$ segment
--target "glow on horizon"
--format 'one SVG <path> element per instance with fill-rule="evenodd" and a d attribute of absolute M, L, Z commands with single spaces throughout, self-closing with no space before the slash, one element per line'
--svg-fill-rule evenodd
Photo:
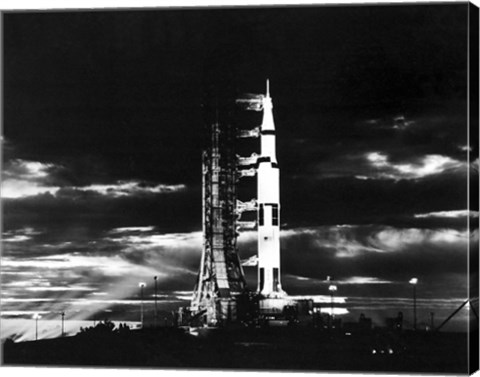
<path fill-rule="evenodd" d="M 80 255 L 73 253 L 67 254 L 39 257 L 26 260 L 19 260 L 9 257 L 2 257 L 2 268 L 8 267 L 15 268 L 34 268 L 41 271 L 42 269 L 49 270 L 53 269 L 62 270 L 69 270 L 77 268 L 96 268 L 107 276 L 123 276 L 126 274 L 134 274 L 148 276 L 156 272 L 153 268 L 149 266 L 133 265 L 119 255 L 111 256 L 90 256 Z M 160 274 L 162 277 L 166 274 Z"/>
<path fill-rule="evenodd" d="M 1 339 L 13 338 L 15 342 L 31 341 L 35 341 L 35 319 L 31 318 L 29 319 L 2 319 L 2 328 Z M 61 323 L 59 318 L 55 319 L 49 319 L 39 318 L 38 323 L 38 339 L 44 339 L 57 338 L 61 336 Z M 94 321 L 92 320 L 65 319 L 65 332 L 66 336 L 73 336 L 80 332 L 80 328 L 93 327 Z M 131 328 L 136 328 L 141 324 L 136 321 L 113 320 L 112 322 L 118 327 L 119 323 L 126 324 Z"/>

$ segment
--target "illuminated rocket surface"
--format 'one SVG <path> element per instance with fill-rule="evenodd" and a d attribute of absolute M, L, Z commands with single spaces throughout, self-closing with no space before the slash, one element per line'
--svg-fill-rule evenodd
<path fill-rule="evenodd" d="M 275 128 L 272 109 L 273 107 L 269 91 L 269 83 L 267 79 L 266 95 L 263 99 L 263 119 L 260 130 L 261 134 L 260 138 L 261 142 L 261 154 L 258 158 L 257 178 L 258 222 L 258 290 L 263 296 L 270 297 L 277 297 L 285 294 L 281 289 L 280 274 L 280 225 L 279 169 L 276 157 L 276 143 Z"/>

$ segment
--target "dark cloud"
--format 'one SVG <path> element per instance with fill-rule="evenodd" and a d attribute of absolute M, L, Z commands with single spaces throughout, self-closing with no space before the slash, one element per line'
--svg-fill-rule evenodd
<path fill-rule="evenodd" d="M 20 145 L 18 153 L 29 159 L 71 159 L 80 154 L 93 160 L 89 169 L 108 168 L 104 173 L 119 179 L 134 175 L 144 179 L 154 179 L 163 173 L 168 183 L 184 180 L 199 181 L 192 168 L 202 145 L 202 113 L 203 93 L 210 85 L 233 86 L 236 91 L 261 91 L 267 72 L 271 77 L 279 123 L 279 135 L 296 133 L 310 139 L 320 137 L 328 144 L 341 135 L 341 140 L 368 133 L 353 126 L 358 120 L 412 113 L 416 119 L 420 115 L 417 108 L 442 107 L 448 101 L 447 111 L 456 101 L 465 99 L 463 80 L 466 76 L 466 22 L 466 8 L 451 5 L 404 7 L 309 8 L 260 10 L 113 12 L 10 14 L 6 17 L 5 67 L 6 73 L 5 133 Z M 15 111 L 16 107 L 28 103 L 29 112 Z"/>
<path fill-rule="evenodd" d="M 18 227 L 30 226 L 36 228 L 48 227 L 50 232 L 65 236 L 75 237 L 75 231 L 86 232 L 93 236 L 102 230 L 108 230 L 115 227 L 130 226 L 157 226 L 164 231 L 181 231 L 199 229 L 201 218 L 201 196 L 199 187 L 191 190 L 162 194 L 130 197 L 130 196 L 114 198 L 98 194 L 92 191 L 60 190 L 57 196 L 46 194 L 17 199 L 4 200 L 3 204 L 5 229 L 14 229 Z M 191 214 L 198 213 L 197 217 Z"/>
<path fill-rule="evenodd" d="M 343 177 L 318 180 L 305 177 L 291 180 L 283 179 L 281 191 L 282 213 L 282 221 L 286 227 L 296 227 L 311 224 L 366 224 L 371 223 L 407 226 L 427 222 L 420 219 L 412 219 L 414 214 L 439 210 L 458 210 L 468 208 L 465 194 L 466 176 L 462 171 L 435 175 L 419 180 L 377 180 L 371 179 L 365 180 Z M 466 220 L 458 219 L 457 226 L 466 226 Z"/>

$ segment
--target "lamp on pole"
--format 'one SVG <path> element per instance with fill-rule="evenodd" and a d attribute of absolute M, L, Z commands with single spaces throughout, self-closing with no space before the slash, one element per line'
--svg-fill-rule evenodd
<path fill-rule="evenodd" d="M 155 291 L 154 296 L 155 303 L 154 310 L 155 310 L 154 317 L 154 326 L 157 327 L 157 292 L 157 276 L 154 276 L 154 287 Z"/>
<path fill-rule="evenodd" d="M 418 282 L 418 279 L 416 278 L 412 278 L 409 282 L 413 287 L 413 328 L 415 332 L 417 327 L 416 324 L 417 320 L 416 305 L 416 286 Z"/>
<path fill-rule="evenodd" d="M 143 292 L 146 285 L 145 283 L 141 282 L 139 284 L 140 289 L 141 303 L 141 314 L 140 318 L 142 329 L 144 326 L 144 313 L 143 296 Z"/>
<path fill-rule="evenodd" d="M 65 312 L 61 312 L 61 336 L 63 337 L 65 336 L 64 327 L 64 322 Z"/>
<path fill-rule="evenodd" d="M 337 290 L 337 286 L 333 284 L 331 284 L 328 288 L 331 294 L 331 324 L 333 327 L 334 309 L 334 295 Z"/>
<path fill-rule="evenodd" d="M 36 313 L 33 315 L 33 319 L 35 319 L 35 340 L 38 340 L 38 321 L 41 317 L 42 316 L 37 313 Z"/>

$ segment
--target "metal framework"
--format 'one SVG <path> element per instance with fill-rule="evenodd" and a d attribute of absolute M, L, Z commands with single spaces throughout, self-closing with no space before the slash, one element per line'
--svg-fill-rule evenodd
<path fill-rule="evenodd" d="M 211 145 L 203 154 L 203 226 L 204 242 L 199 274 L 190 308 L 193 315 L 198 318 L 204 325 L 215 326 L 223 322 L 236 321 L 236 306 L 235 297 L 245 292 L 246 286 L 244 274 L 237 251 L 237 219 L 238 215 L 236 194 L 237 172 L 237 158 L 235 154 L 235 147 L 236 131 L 232 125 L 214 123 L 211 130 Z"/>

